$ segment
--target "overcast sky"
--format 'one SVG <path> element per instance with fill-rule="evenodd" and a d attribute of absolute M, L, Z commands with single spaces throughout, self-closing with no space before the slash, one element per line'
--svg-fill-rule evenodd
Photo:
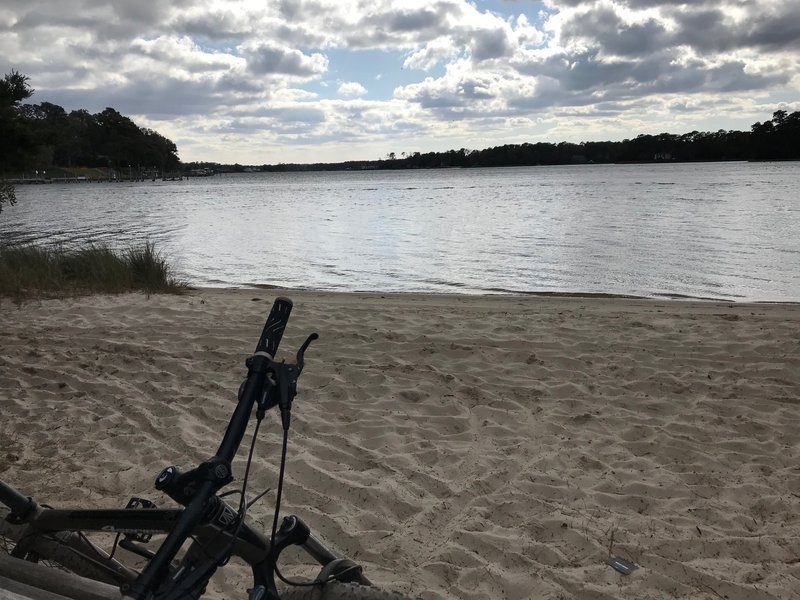
<path fill-rule="evenodd" d="M 800 111 L 800 0 L 541 0 L 389 0 L 2 0 L 0 7 L 0 66 L 5 74 L 14 68 L 27 75 L 36 91 L 30 102 L 50 101 L 71 110 L 84 107 L 94 113 L 110 106 L 177 142 L 181 159 L 249 164 L 375 159 L 392 152 L 475 149 L 508 143 L 621 139 L 641 133 L 748 128 L 755 121 L 768 119 L 777 107 Z"/>

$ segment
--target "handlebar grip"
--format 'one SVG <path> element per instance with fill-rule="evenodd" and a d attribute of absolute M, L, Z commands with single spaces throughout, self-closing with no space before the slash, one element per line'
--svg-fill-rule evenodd
<path fill-rule="evenodd" d="M 267 319 L 263 330 L 256 347 L 256 352 L 267 352 L 271 357 L 275 358 L 281 339 L 289 318 L 293 305 L 292 301 L 285 297 L 278 297 L 274 303 Z"/>

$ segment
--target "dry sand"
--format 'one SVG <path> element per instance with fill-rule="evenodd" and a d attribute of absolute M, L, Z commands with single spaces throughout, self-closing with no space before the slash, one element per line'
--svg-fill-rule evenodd
<path fill-rule="evenodd" d="M 800 311 L 799 305 L 742 305 L 625 299 L 513 297 L 479 297 L 281 292 L 295 299 L 295 310 L 282 346 L 287 355 L 313 330 L 322 336 L 309 352 L 295 407 L 284 509 L 299 514 L 331 545 L 363 562 L 372 580 L 426 599 L 621 598 L 787 599 L 800 597 Z M 51 505 L 122 506 L 132 494 L 172 505 L 151 488 L 154 475 L 167 464 L 190 466 L 213 454 L 232 409 L 244 366 L 276 291 L 196 291 L 184 297 L 131 295 L 31 302 L 18 308 L 5 299 L 0 308 L 0 477 Z M 279 441 L 276 415 L 258 442 L 251 491 L 274 485 Z M 248 584 L 246 569 L 232 566 L 216 577 L 214 598 L 240 598 Z M 609 551 L 641 567 L 626 577 L 606 565 Z M 268 530 L 273 494 L 249 511 Z"/>

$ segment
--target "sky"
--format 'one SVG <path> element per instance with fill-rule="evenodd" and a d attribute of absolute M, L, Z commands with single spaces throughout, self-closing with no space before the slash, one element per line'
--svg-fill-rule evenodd
<path fill-rule="evenodd" d="M 0 71 L 25 73 L 36 92 L 29 102 L 53 102 L 68 110 L 113 108 L 176 142 L 182 160 L 250 164 L 329 162 L 379 159 L 387 154 L 485 148 L 514 142 L 619 140 L 647 133 L 749 129 L 754 122 L 768 120 L 775 109 L 800 110 L 800 0 L 473 0 L 2 0 L 0 7 Z"/>

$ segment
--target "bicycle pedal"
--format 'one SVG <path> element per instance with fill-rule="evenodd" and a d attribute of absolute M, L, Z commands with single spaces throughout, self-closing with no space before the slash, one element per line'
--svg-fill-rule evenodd
<path fill-rule="evenodd" d="M 153 508 L 157 508 L 156 504 L 149 500 L 137 497 L 131 497 L 126 507 L 124 508 L 128 509 L 147 508 L 145 509 Z"/>
<path fill-rule="evenodd" d="M 155 503 L 146 499 L 136 497 L 132 497 L 125 508 L 128 509 L 148 509 L 157 508 Z M 148 543 L 152 538 L 152 534 L 146 533 L 125 533 L 125 539 L 131 542 Z"/>

